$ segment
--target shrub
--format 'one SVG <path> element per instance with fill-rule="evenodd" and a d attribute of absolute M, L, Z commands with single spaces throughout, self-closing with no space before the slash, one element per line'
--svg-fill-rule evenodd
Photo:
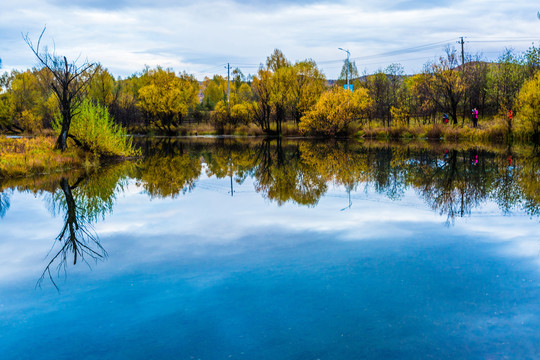
<path fill-rule="evenodd" d="M 392 139 L 399 139 L 405 136 L 405 134 L 408 134 L 408 130 L 406 127 L 402 126 L 398 126 L 394 127 L 390 127 L 388 130 L 388 136 Z M 410 138 L 410 133 L 409 136 Z"/>
<path fill-rule="evenodd" d="M 434 124 L 427 132 L 427 138 L 430 139 L 440 139 L 443 133 L 442 129 L 441 129 L 440 125 L 436 124 Z"/>
<path fill-rule="evenodd" d="M 82 147 L 98 155 L 111 156 L 129 156 L 137 154 L 132 145 L 132 139 L 122 127 L 114 123 L 113 119 L 105 107 L 87 100 L 83 101 L 78 109 L 79 113 L 72 118 L 69 134 L 79 142 Z M 58 133 L 61 127 L 61 119 L 56 116 L 53 126 Z"/>
<path fill-rule="evenodd" d="M 366 89 L 360 88 L 352 92 L 339 87 L 335 87 L 323 94 L 312 110 L 307 112 L 301 119 L 299 129 L 302 134 L 310 133 L 327 135 L 328 136 L 335 136 L 339 134 L 346 133 L 349 126 L 353 121 L 359 119 L 365 114 L 371 102 L 369 95 Z"/>
<path fill-rule="evenodd" d="M 446 141 L 458 141 L 461 135 L 460 128 L 448 126 L 444 128 L 444 132 L 443 136 Z"/>
<path fill-rule="evenodd" d="M 23 110 L 19 115 L 18 113 L 17 119 L 19 124 L 26 132 L 31 133 L 39 133 L 42 129 L 42 124 L 41 119 L 35 116 L 33 112 L 27 110 Z"/>

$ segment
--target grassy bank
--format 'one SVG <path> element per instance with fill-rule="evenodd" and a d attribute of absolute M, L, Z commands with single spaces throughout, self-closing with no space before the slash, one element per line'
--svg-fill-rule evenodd
<path fill-rule="evenodd" d="M 465 141 L 499 143 L 505 143 L 509 141 L 516 142 L 530 142 L 534 139 L 532 130 L 524 126 L 519 122 L 512 124 L 512 130 L 509 132 L 508 123 L 504 120 L 499 118 L 496 118 L 480 122 L 476 128 L 468 124 L 460 123 L 456 125 L 450 124 L 417 124 L 408 126 L 404 125 L 396 125 L 389 127 L 382 126 L 377 123 L 361 127 L 355 136 L 363 138 L 383 140 L 406 139 L 426 139 L 450 141 Z"/>
<path fill-rule="evenodd" d="M 136 135 L 161 136 L 186 136 L 209 135 L 226 135 L 249 136 L 265 136 L 267 135 L 260 127 L 255 124 L 241 125 L 236 126 L 226 125 L 221 130 L 217 130 L 211 123 L 193 123 L 189 124 L 186 124 L 175 127 L 171 127 L 170 131 L 165 131 L 154 126 L 131 126 L 127 128 L 127 133 Z M 282 124 L 282 136 L 300 136 L 297 124 L 291 121 L 290 121 Z M 270 128 L 271 131 L 276 131 L 276 127 L 273 123 Z"/>
<path fill-rule="evenodd" d="M 65 152 L 54 150 L 55 138 L 50 136 L 37 137 L 33 138 L 18 138 L 16 139 L 0 136 L 0 178 L 24 177 L 39 174 L 46 174 L 64 171 L 75 168 L 94 166 L 99 161 L 92 154 L 75 147 L 68 148 Z"/>
<path fill-rule="evenodd" d="M 408 125 L 391 124 L 393 126 L 383 126 L 382 121 L 378 120 L 352 122 L 340 137 L 361 138 L 379 140 L 398 140 L 421 139 L 452 141 L 466 141 L 500 143 L 505 143 L 509 140 L 520 142 L 531 142 L 533 137 L 532 130 L 527 128 L 517 121 L 513 124 L 511 133 L 508 129 L 508 124 L 505 119 L 497 118 L 482 120 L 475 129 L 471 124 L 461 122 L 457 125 L 449 124 L 429 124 L 415 123 Z M 150 126 L 132 126 L 127 131 L 132 134 L 170 136 L 222 135 L 253 136 L 259 136 L 263 137 L 267 135 L 260 127 L 254 124 L 234 126 L 226 126 L 219 131 L 210 123 L 192 123 L 170 128 L 170 132 L 166 133 L 158 128 Z M 303 137 L 294 121 L 287 121 L 282 124 L 282 137 Z M 276 131 L 275 124 L 271 124 L 271 131 Z"/>

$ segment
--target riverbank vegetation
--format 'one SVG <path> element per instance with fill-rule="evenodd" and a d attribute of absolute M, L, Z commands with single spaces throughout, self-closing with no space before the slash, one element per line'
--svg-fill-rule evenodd
<path fill-rule="evenodd" d="M 6 72 L 0 78 L 0 132 L 31 136 L 57 133 L 56 147 L 66 151 L 68 142 L 78 148 L 64 155 L 44 150 L 50 138 L 18 140 L 3 139 L 3 172 L 17 174 L 38 173 L 53 168 L 63 168 L 69 164 L 78 165 L 90 158 L 123 157 L 137 155 L 128 134 L 180 135 L 227 134 L 262 136 L 289 136 L 350 137 L 380 139 L 431 139 L 503 142 L 514 141 L 538 141 L 540 132 L 540 48 L 533 46 L 520 55 L 506 49 L 497 62 L 489 63 L 470 56 L 464 64 L 459 64 L 455 49 L 448 48 L 438 60 L 426 63 L 422 73 L 406 76 L 401 65 L 394 64 L 373 74 L 359 75 L 355 62 L 345 63 L 338 81 L 328 80 L 312 59 L 291 63 L 278 48 L 261 65 L 256 74 L 245 76 L 237 67 L 229 80 L 219 75 L 199 81 L 192 75 L 162 68 L 148 68 L 125 79 L 116 78 L 98 63 L 86 63 L 79 66 L 53 54 L 41 53 L 27 41 L 43 66 L 31 70 Z M 61 80 L 71 73 L 78 79 L 76 83 L 63 84 Z M 348 78 L 354 90 L 343 88 Z M 65 94 L 72 102 L 65 105 Z M 8 163 L 13 164 L 11 170 L 7 170 Z"/>
<path fill-rule="evenodd" d="M 97 159 L 93 158 L 90 153 L 85 153 L 82 149 L 74 147 L 70 148 L 63 152 L 54 149 L 56 139 L 52 136 L 43 136 L 32 138 L 17 138 L 17 139 L 0 136 L 0 178 L 10 178 L 19 177 L 64 171 L 74 168 L 87 167 L 96 165 Z"/>
<path fill-rule="evenodd" d="M 137 152 L 133 148 L 131 139 L 124 128 L 114 122 L 107 109 L 103 106 L 86 99 L 80 105 L 77 113 L 72 119 L 70 130 L 70 135 L 79 146 L 97 156 L 116 157 L 125 157 L 135 155 Z M 54 119 L 52 126 L 55 131 L 60 132 L 62 125 L 62 119 L 58 117 Z"/>
<path fill-rule="evenodd" d="M 336 81 L 328 80 L 312 59 L 291 63 L 277 48 L 254 75 L 245 76 L 237 67 L 229 80 L 219 75 L 199 81 L 192 75 L 162 68 L 148 68 L 125 79 L 116 78 L 97 63 L 81 72 L 81 81 L 85 86 L 81 99 L 107 110 L 109 119 L 135 133 L 168 135 L 201 134 L 294 135 L 344 136 L 353 135 L 378 138 L 413 137 L 428 137 L 486 139 L 499 141 L 508 139 L 537 140 L 540 122 L 534 105 L 539 92 L 537 74 L 540 67 L 540 48 L 532 46 L 521 55 L 506 49 L 497 62 L 489 63 L 471 56 L 461 65 L 455 50 L 450 48 L 436 61 L 427 62 L 422 73 L 406 76 L 401 65 L 394 64 L 373 74 L 359 75 L 354 61 L 343 67 L 342 75 Z M 33 134 L 52 128 L 61 108 L 54 90 L 48 86 L 52 77 L 51 71 L 45 67 L 2 74 L 0 81 L 0 128 L 5 132 L 21 132 Z M 343 118 L 340 114 L 347 94 L 332 102 L 328 99 L 342 93 L 334 88 L 343 88 L 346 77 L 351 81 L 354 95 L 346 101 L 348 106 L 356 109 Z M 478 109 L 478 120 L 471 113 L 471 109 Z M 343 126 L 336 127 L 335 121 L 342 122 Z M 320 115 L 323 107 L 328 116 Z"/>

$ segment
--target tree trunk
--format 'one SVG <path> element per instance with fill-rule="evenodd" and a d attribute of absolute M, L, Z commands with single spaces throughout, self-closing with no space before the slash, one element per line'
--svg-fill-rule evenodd
<path fill-rule="evenodd" d="M 62 125 L 60 134 L 56 142 L 56 148 L 61 150 L 63 153 L 67 148 L 67 140 L 69 135 L 69 131 L 71 119 L 71 117 L 68 109 L 68 112 L 62 111 Z"/>
<path fill-rule="evenodd" d="M 67 148 L 67 140 L 69 135 L 69 131 L 72 118 L 71 117 L 71 101 L 69 100 L 68 89 L 69 91 L 68 85 L 64 85 L 62 91 L 62 98 L 60 103 L 62 119 L 62 124 L 61 131 L 56 143 L 56 148 L 61 150 L 63 153 Z"/>

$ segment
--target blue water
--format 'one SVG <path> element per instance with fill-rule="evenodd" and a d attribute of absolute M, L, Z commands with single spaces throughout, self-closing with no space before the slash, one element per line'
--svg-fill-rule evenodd
<path fill-rule="evenodd" d="M 235 187 L 231 197 L 229 179 L 200 174 L 193 190 L 173 198 L 150 196 L 140 181 L 128 179 L 123 191 L 117 193 L 113 211 L 92 225 L 108 257 L 88 264 L 67 262 L 66 269 L 52 272 L 58 291 L 48 278 L 35 286 L 51 255 L 47 255 L 63 223 L 62 216 L 52 214 L 50 194 L 12 190 L 9 209 L 0 221 L 0 359 L 377 359 L 540 359 L 540 244 L 538 219 L 519 211 L 504 214 L 490 199 L 475 207 L 468 216 L 459 217 L 450 225 L 445 214 L 432 211 L 413 189 L 407 189 L 396 202 L 368 187 L 352 189 L 350 209 L 347 188 L 329 183 L 328 190 L 315 206 L 302 206 L 290 201 L 280 206 L 255 191 L 252 177 Z"/>

